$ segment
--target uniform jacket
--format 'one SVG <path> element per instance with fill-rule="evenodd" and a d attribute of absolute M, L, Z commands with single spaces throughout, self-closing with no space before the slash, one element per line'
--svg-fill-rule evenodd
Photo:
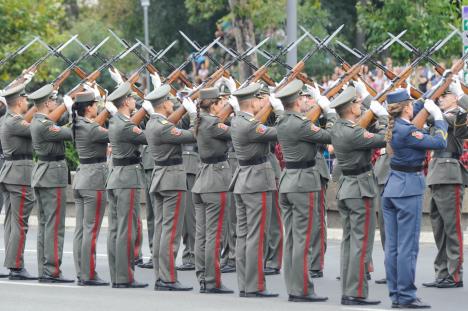
<path fill-rule="evenodd" d="M 231 138 L 231 131 L 230 127 L 220 122 L 218 117 L 202 112 L 200 116 L 200 123 L 198 128 L 197 139 L 198 150 L 201 159 L 226 156 L 228 151 L 228 142 Z M 194 184 L 192 190 L 193 193 L 203 193 L 224 192 L 228 191 L 230 182 L 232 177 L 232 172 L 230 167 L 228 161 L 224 161 L 213 164 L 207 164 L 202 162 Z"/>
<path fill-rule="evenodd" d="M 72 139 L 71 128 L 59 127 L 45 115 L 41 113 L 36 113 L 33 118 L 31 125 L 32 146 L 36 154 L 42 156 L 63 156 L 65 152 L 65 146 L 64 141 L 70 140 Z M 65 160 L 57 161 L 44 161 L 38 160 L 33 168 L 31 186 L 34 187 L 66 187 L 68 183 L 68 168 Z"/>
<path fill-rule="evenodd" d="M 264 157 L 266 158 L 270 150 L 269 143 L 277 140 L 277 135 L 276 128 L 266 126 L 257 121 L 251 114 L 239 111 L 232 121 L 231 134 L 233 144 L 238 160 L 249 160 Z M 235 172 L 230 185 L 230 190 L 237 194 L 244 193 L 252 193 L 276 190 L 275 176 L 270 162 L 268 161 L 260 164 L 244 166 L 239 165 Z"/>
<path fill-rule="evenodd" d="M 198 152 L 197 143 L 192 143 L 190 144 L 186 144 L 182 145 L 182 156 L 185 172 L 188 174 L 193 174 L 193 175 L 197 174 L 200 168 L 200 157 Z M 186 114 L 177 125 L 179 128 L 188 130 L 191 126 L 190 123 L 190 115 Z"/>
<path fill-rule="evenodd" d="M 30 124 L 24 120 L 22 116 L 7 111 L 2 123 L 0 130 L 0 137 L 4 154 L 7 158 L 13 155 L 27 155 L 32 156 L 32 141 L 31 137 Z M 0 171 L 0 183 L 18 185 L 31 185 L 31 175 L 34 161 L 25 159 L 26 160 L 6 160 Z"/>
<path fill-rule="evenodd" d="M 110 143 L 112 150 L 112 159 L 136 158 L 140 156 L 139 147 L 147 143 L 145 135 L 141 129 L 136 125 L 126 116 L 120 113 L 116 113 L 110 120 L 108 134 Z M 131 164 L 133 165 L 121 166 L 111 166 L 106 185 L 106 189 L 127 189 L 134 188 L 141 189 L 145 188 L 145 178 L 143 168 L 141 164 Z"/>
<path fill-rule="evenodd" d="M 109 141 L 108 130 L 100 126 L 96 123 L 84 117 L 78 116 L 75 126 L 75 137 L 74 137 L 76 149 L 80 159 L 99 158 L 106 158 L 107 154 L 107 146 Z M 101 163 L 87 164 L 80 164 L 77 169 L 73 183 L 73 189 L 86 190 L 102 190 L 106 189 L 106 181 L 108 174 L 108 169 L 106 161 Z"/>
<path fill-rule="evenodd" d="M 182 149 L 181 145 L 185 143 L 191 143 L 196 141 L 193 135 L 192 131 L 178 128 L 165 117 L 159 114 L 153 114 L 147 124 L 145 132 L 148 140 L 148 144 L 154 161 L 164 161 L 170 159 L 182 158 Z M 153 171 L 150 192 L 164 191 L 169 190 L 187 190 L 186 175 L 183 164 L 178 165 L 164 166 L 155 165 Z"/>

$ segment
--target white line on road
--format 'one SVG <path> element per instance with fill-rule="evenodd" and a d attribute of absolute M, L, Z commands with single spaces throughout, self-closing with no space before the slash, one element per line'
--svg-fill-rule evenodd
<path fill-rule="evenodd" d="M 1 284 L 16 285 L 32 286 L 43 287 L 56 287 L 67 288 L 82 289 L 85 287 L 81 287 L 73 285 L 52 284 L 34 283 L 25 282 L 11 281 L 0 281 L 0 286 Z"/>
<path fill-rule="evenodd" d="M 341 307 L 341 310 L 345 310 L 360 311 L 374 311 L 378 310 L 393 311 L 390 309 L 372 308 L 365 308 L 357 306 L 355 307 Z"/>

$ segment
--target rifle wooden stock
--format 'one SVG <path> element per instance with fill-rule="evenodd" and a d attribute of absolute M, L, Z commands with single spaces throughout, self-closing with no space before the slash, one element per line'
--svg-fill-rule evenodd
<path fill-rule="evenodd" d="M 372 97 L 376 96 L 377 94 L 376 90 L 371 87 L 365 80 L 360 73 L 358 73 L 358 77 L 359 77 L 366 87 L 367 90 Z M 343 70 L 347 71 L 351 69 L 351 66 L 347 63 L 346 62 L 342 64 L 342 66 Z M 355 81 L 359 80 L 355 77 L 353 77 L 353 80 Z"/>
<path fill-rule="evenodd" d="M 139 125 L 143 120 L 146 115 L 146 113 L 145 109 L 141 108 L 129 119 L 134 123 L 134 124 Z"/>
<path fill-rule="evenodd" d="M 220 120 L 221 123 L 224 123 L 234 111 L 233 110 L 232 106 L 228 104 L 226 104 L 222 109 L 217 115 L 217 116 Z"/>
<path fill-rule="evenodd" d="M 359 73 L 362 65 L 358 64 L 357 64 L 355 65 L 354 65 L 340 77 L 339 82 L 340 83 L 336 83 L 332 86 L 323 92 L 325 93 L 321 94 L 329 99 L 336 95 L 338 93 L 339 93 L 343 86 Z"/>
<path fill-rule="evenodd" d="M 33 117 L 37 111 L 37 108 L 34 104 L 24 115 L 23 117 L 25 121 L 29 123 L 31 122 Z"/>
<path fill-rule="evenodd" d="M 103 126 L 107 120 L 109 118 L 110 114 L 107 109 L 103 109 L 97 116 L 94 120 L 98 125 Z"/>
<path fill-rule="evenodd" d="M 80 67 L 76 66 L 73 69 L 76 74 L 82 79 L 86 78 L 88 76 L 85 71 L 83 71 Z M 104 88 L 99 85 L 97 85 L 98 88 L 101 96 L 104 97 L 106 94 L 106 92 Z"/>
<path fill-rule="evenodd" d="M 71 72 L 71 70 L 66 70 L 66 71 L 62 73 L 54 83 L 53 86 L 54 90 L 58 90 L 65 80 L 70 76 Z"/>
<path fill-rule="evenodd" d="M 100 75 L 102 73 L 98 70 L 96 70 L 86 77 L 88 78 L 87 79 L 86 82 L 91 83 L 95 81 Z M 76 97 L 76 94 L 82 91 L 84 88 L 82 83 L 81 83 L 75 87 L 68 95 L 73 98 Z"/>
<path fill-rule="evenodd" d="M 438 66 L 434 66 L 435 71 L 440 75 L 443 76 L 444 71 L 445 73 L 445 68 L 440 65 L 436 65 Z M 468 86 L 463 83 L 464 82 L 460 81 L 461 86 L 464 93 L 467 94 L 468 94 Z"/>
<path fill-rule="evenodd" d="M 306 118 L 310 120 L 311 122 L 315 123 L 319 118 L 322 112 L 322 111 L 319 105 L 317 104 L 315 104 L 306 114 Z"/>
<path fill-rule="evenodd" d="M 65 104 L 61 104 L 50 113 L 48 114 L 48 118 L 54 122 L 57 122 L 67 110 Z"/>

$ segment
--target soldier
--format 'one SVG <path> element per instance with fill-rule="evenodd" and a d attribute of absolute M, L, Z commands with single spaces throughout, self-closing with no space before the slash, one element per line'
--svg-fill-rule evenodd
<path fill-rule="evenodd" d="M 185 291 L 192 290 L 192 287 L 182 285 L 177 279 L 177 273 L 175 263 L 178 251 L 184 214 L 183 196 L 187 189 L 186 178 L 182 158 L 182 144 L 196 142 L 192 132 L 178 128 L 166 118 L 173 112 L 173 99 L 169 94 L 171 87 L 165 84 L 146 95 L 145 99 L 151 102 L 154 111 L 147 124 L 145 132 L 148 139 L 148 144 L 155 162 L 150 190 L 151 194 L 154 198 L 155 228 L 153 240 L 153 263 L 156 277 L 155 290 L 162 291 Z M 194 113 L 196 109 L 193 103 L 184 102 L 184 106 L 189 113 Z"/>
<path fill-rule="evenodd" d="M 28 110 L 27 99 L 24 91 L 25 83 L 7 90 L 4 94 L 8 110 L 3 118 L 0 132 L 0 136 L 5 157 L 5 162 L 0 172 L 0 182 L 10 200 L 10 204 L 6 212 L 10 230 L 5 245 L 5 267 L 10 269 L 9 280 L 36 280 L 38 277 L 31 276 L 24 267 L 24 250 L 28 228 L 28 223 L 29 217 L 34 205 L 34 198 L 33 191 L 31 187 L 31 174 L 33 165 L 32 158 L 32 145 L 31 138 L 30 123 L 24 120 L 23 115 Z"/>
<path fill-rule="evenodd" d="M 4 236 L 5 248 L 6 250 L 7 246 L 9 238 L 9 232 L 11 231 L 11 227 L 9 223 L 9 205 L 8 194 L 2 190 L 0 188 L 0 213 L 5 205 L 5 209 L 4 232 Z M 4 269 L 0 270 L 0 278 L 5 278 L 9 277 L 9 272 L 5 272 L 2 270 Z M 0 106 L 3 105 L 6 107 L 7 103 L 5 97 L 1 96 L 0 96 Z M 3 165 L 4 159 L 3 157 L 3 153 L 1 151 L 1 143 L 0 145 L 0 169 Z M 0 117 L 0 126 L 3 121 L 3 117 Z M 2 95 L 3 92 L 0 91 L 0 95 Z"/>
<path fill-rule="evenodd" d="M 331 139 L 335 154 L 342 172 L 338 185 L 337 200 L 343 228 L 343 236 L 341 246 L 341 280 L 342 294 L 341 305 L 374 305 L 381 302 L 367 299 L 368 295 L 368 284 L 366 275 L 370 258 L 375 230 L 375 211 L 377 195 L 377 189 L 375 179 L 370 161 L 373 148 L 380 148 L 385 146 L 384 136 L 380 133 L 376 134 L 370 133 L 364 129 L 357 126 L 356 122 L 361 115 L 361 101 L 357 99 L 355 87 L 350 86 L 334 99 L 331 108 L 336 108 L 339 118 L 333 127 L 331 133 Z M 386 125 L 387 111 L 377 102 L 372 102 L 370 108 L 382 123 Z"/>
<path fill-rule="evenodd" d="M 393 308 L 401 308 L 422 309 L 431 307 L 416 297 L 415 274 L 417 257 L 419 249 L 419 239 L 425 182 L 422 170 L 427 149 L 444 150 L 447 146 L 447 124 L 443 119 L 442 113 L 432 100 L 426 99 L 423 106 L 435 120 L 435 130 L 434 135 L 425 134 L 418 130 L 410 121 L 419 108 L 413 109 L 413 104 L 406 89 L 400 89 L 388 94 L 387 99 L 387 108 L 390 115 L 389 125 L 387 130 L 386 139 L 393 152 L 390 165 L 391 171 L 382 196 L 385 228 L 386 234 L 385 264 L 387 279 L 387 284 Z"/>
<path fill-rule="evenodd" d="M 97 117 L 97 98 L 94 92 L 77 93 L 73 109 L 73 123 L 72 130 L 75 147 L 79 156 L 80 164 L 76 172 L 72 188 L 75 200 L 76 212 L 76 224 L 73 245 L 73 251 L 76 271 L 79 285 L 101 286 L 110 284 L 101 279 L 96 272 L 96 247 L 107 200 L 105 185 L 108 172 L 107 165 L 107 145 L 109 141 L 107 129 L 103 128 L 93 120 Z M 68 96 L 63 100 L 72 100 Z"/>
<path fill-rule="evenodd" d="M 277 122 L 278 140 L 281 145 L 285 162 L 285 169 L 281 176 L 279 185 L 280 201 L 285 228 L 284 273 L 286 285 L 289 296 L 289 301 L 298 302 L 307 302 L 326 301 L 328 297 L 320 297 L 315 294 L 313 282 L 309 272 L 309 268 L 312 251 L 311 242 L 312 236 L 320 236 L 320 204 L 321 180 L 320 173 L 317 168 L 315 159 L 318 148 L 317 143 L 331 143 L 328 131 L 336 118 L 336 113 L 331 109 L 329 100 L 325 97 L 321 97 L 318 102 L 328 119 L 327 130 L 322 130 L 310 121 L 301 111 L 301 101 L 299 95 L 303 86 L 302 82 L 298 80 L 293 80 L 275 95 L 281 101 L 285 108 L 284 115 L 280 116 Z"/>
<path fill-rule="evenodd" d="M 464 93 L 458 80 L 453 82 L 439 100 L 439 106 L 442 110 L 444 119 L 448 124 L 447 148 L 434 152 L 429 167 L 427 178 L 427 183 L 430 189 L 430 211 L 431 221 L 438 252 L 434 262 L 436 281 L 422 284 L 427 287 L 448 288 L 463 287 L 463 227 L 461 223 L 461 213 L 464 194 L 464 189 L 468 184 L 468 172 L 459 160 L 463 152 L 463 144 L 466 137 L 467 123 L 456 124 L 457 115 L 461 113 L 463 107 L 468 107 L 468 97 Z"/>
<path fill-rule="evenodd" d="M 32 185 L 38 208 L 39 216 L 38 243 L 38 260 L 39 282 L 50 283 L 66 283 L 71 282 L 75 280 L 62 278 L 60 267 L 62 259 L 65 228 L 66 202 L 66 189 L 68 182 L 68 169 L 65 159 L 65 146 L 64 142 L 72 139 L 70 128 L 57 126 L 47 115 L 57 108 L 56 99 L 56 92 L 51 84 L 47 84 L 28 96 L 34 103 L 37 109 L 31 124 L 32 145 L 38 159 L 32 171 Z M 71 105 L 67 102 L 67 110 L 71 110 Z"/>
<path fill-rule="evenodd" d="M 230 128 L 219 120 L 216 115 L 223 107 L 223 102 L 220 98 L 218 88 L 214 87 L 200 90 L 200 102 L 197 108 L 197 115 L 195 132 L 202 165 L 196 179 L 193 189 L 193 200 L 195 205 L 196 219 L 195 259 L 197 277 L 200 284 L 200 291 L 206 293 L 216 293 L 225 294 L 234 292 L 222 285 L 221 278 L 220 249 L 225 216 L 224 215 L 229 208 L 228 204 L 227 193 L 232 175 L 227 159 L 227 143 L 230 139 Z"/>
<path fill-rule="evenodd" d="M 137 238 L 137 231 L 138 211 L 140 207 L 141 189 L 145 188 L 144 174 L 138 149 L 140 145 L 146 144 L 146 139 L 142 130 L 130 120 L 131 113 L 135 108 L 135 100 L 132 96 L 130 84 L 126 82 L 117 87 L 115 91 L 108 96 L 107 100 L 113 103 L 118 110 L 111 118 L 108 132 L 112 153 L 112 166 L 106 184 L 109 200 L 109 221 L 108 256 L 111 278 L 113 288 L 143 288 L 149 284 L 137 282 L 134 278 L 134 258 L 135 242 Z M 106 107 L 112 107 L 108 103 Z"/>
<path fill-rule="evenodd" d="M 264 264 L 265 231 L 267 225 L 268 207 L 272 207 L 271 192 L 276 190 L 276 187 L 273 170 L 266 157 L 269 151 L 269 143 L 276 140 L 276 129 L 272 127 L 267 127 L 257 121 L 254 115 L 260 111 L 262 103 L 258 98 L 261 85 L 254 83 L 232 93 L 235 97 L 229 100 L 235 111 L 241 109 L 232 120 L 231 134 L 234 148 L 239 162 L 239 166 L 234 174 L 230 187 L 234 194 L 236 203 L 237 223 L 236 262 L 236 268 L 238 275 L 238 283 L 241 297 L 276 297 L 279 295 L 267 292 L 263 268 Z M 281 103 L 275 103 L 274 111 L 282 108 Z M 240 108 L 236 107 L 236 97 L 239 103 Z"/>

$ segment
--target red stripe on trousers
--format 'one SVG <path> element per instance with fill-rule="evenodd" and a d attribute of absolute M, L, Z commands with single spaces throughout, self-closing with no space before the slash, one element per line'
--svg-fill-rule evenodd
<path fill-rule="evenodd" d="M 174 217 L 169 244 L 169 265 L 171 282 L 176 282 L 175 275 L 175 269 L 174 246 L 174 241 L 176 237 L 177 231 L 177 227 L 179 215 L 180 206 L 182 197 L 182 192 L 179 191 L 177 195 L 177 199 L 176 204 Z"/>
<path fill-rule="evenodd" d="M 308 295 L 309 275 L 309 268 L 308 255 L 310 247 L 311 234 L 313 225 L 313 221 L 314 217 L 313 218 L 314 200 L 314 193 L 310 191 L 309 196 L 309 209 L 307 229 L 306 234 L 306 238 L 304 247 L 303 262 L 303 295 Z"/>
<path fill-rule="evenodd" d="M 139 258 L 140 252 L 141 242 L 142 226 L 141 219 L 142 218 L 138 217 L 137 222 L 137 236 L 134 247 L 134 258 Z"/>
<path fill-rule="evenodd" d="M 364 236 L 360 259 L 359 279 L 358 288 L 358 297 L 363 297 L 363 288 L 365 273 L 365 259 L 367 250 L 368 238 L 368 234 L 370 218 L 371 203 L 370 199 L 366 198 L 368 199 L 364 199 L 365 207 L 366 210 L 364 228 Z"/>
<path fill-rule="evenodd" d="M 60 221 L 61 201 L 62 200 L 61 195 L 61 188 L 56 188 L 57 194 L 57 204 L 55 212 L 54 234 L 54 254 L 55 268 L 54 277 L 58 277 L 60 273 L 59 264 L 58 243 L 58 232 Z"/>
<path fill-rule="evenodd" d="M 220 288 L 221 286 L 221 281 L 220 260 L 219 261 L 220 253 L 220 242 L 222 234 L 223 228 L 223 224 L 224 216 L 226 201 L 226 192 L 221 192 L 220 195 L 220 210 L 218 219 L 216 235 L 215 240 L 215 247 L 214 251 L 215 265 L 215 276 L 216 288 Z"/>
<path fill-rule="evenodd" d="M 92 281 L 95 277 L 95 266 L 96 246 L 97 234 L 99 227 L 100 216 L 102 201 L 102 190 L 97 190 L 96 193 L 97 194 L 96 203 L 95 220 L 92 231 L 91 248 L 90 261 L 89 266 L 90 264 L 90 272 L 89 277 Z"/>
<path fill-rule="evenodd" d="M 263 253 L 265 228 L 266 214 L 266 202 L 267 194 L 266 192 L 262 192 L 262 208 L 260 226 L 258 249 L 257 258 L 257 267 L 258 287 L 258 291 L 264 291 L 265 288 L 264 283 L 263 260 Z"/>
<path fill-rule="evenodd" d="M 275 191 L 275 207 L 278 225 L 279 226 L 280 238 L 279 248 L 278 263 L 278 269 L 281 269 L 282 265 L 283 249 L 283 226 L 282 222 L 281 213 L 278 200 L 278 193 L 279 192 Z"/>
<path fill-rule="evenodd" d="M 20 228 L 20 237 L 17 250 L 16 261 L 16 267 L 17 269 L 21 268 L 21 264 L 22 260 L 21 260 L 23 252 L 23 248 L 25 239 L 24 222 L 23 220 L 24 214 L 24 205 L 26 190 L 26 186 L 23 185 L 22 188 L 20 203 L 19 209 L 18 224 Z"/>
<path fill-rule="evenodd" d="M 130 207 L 127 228 L 127 262 L 128 282 L 131 283 L 133 282 L 132 264 L 133 265 L 132 255 L 133 247 L 132 239 L 133 217 L 134 203 L 135 197 L 135 193 L 136 189 L 134 187 L 130 192 Z"/>
<path fill-rule="evenodd" d="M 456 228 L 459 245 L 459 253 L 460 255 L 458 259 L 458 263 L 457 268 L 454 274 L 454 279 L 455 283 L 460 281 L 459 274 L 460 268 L 462 267 L 463 261 L 463 239 L 461 227 L 461 218 L 460 214 L 461 214 L 460 208 L 461 206 L 460 185 L 455 185 L 455 199 L 456 224 Z"/>
<path fill-rule="evenodd" d="M 320 192 L 320 215 L 321 219 L 320 238 L 320 268 L 322 271 L 324 267 L 324 263 L 325 243 L 325 208 L 324 201 L 325 191 L 323 187 L 322 188 Z"/>

